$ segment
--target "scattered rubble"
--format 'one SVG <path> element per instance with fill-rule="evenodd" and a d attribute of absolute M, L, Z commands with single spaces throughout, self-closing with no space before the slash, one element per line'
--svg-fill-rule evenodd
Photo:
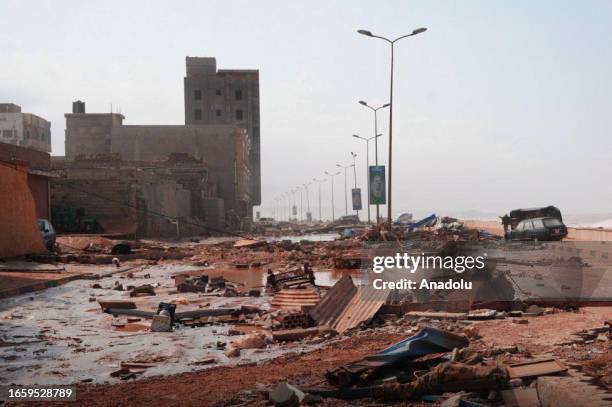
<path fill-rule="evenodd" d="M 94 240 L 87 244 L 85 239 L 58 239 L 62 253 L 56 259 L 66 266 L 94 267 L 98 262 L 109 266 L 85 278 L 36 295 L 32 301 L 23 295 L 8 301 L 0 313 L 0 359 L 10 366 L 2 369 L 0 385 L 29 377 L 61 384 L 67 371 L 74 370 L 75 381 L 100 383 L 102 378 L 113 381 L 148 380 L 153 376 L 226 367 L 241 376 L 250 363 L 260 367 L 276 358 L 294 356 L 295 360 L 333 348 L 338 358 L 324 361 L 327 368 L 294 381 L 294 377 L 266 382 L 250 395 L 233 394 L 238 405 L 241 397 L 251 402 L 263 393 L 275 405 L 323 403 L 330 399 L 356 405 L 400 400 L 433 401 L 442 405 L 499 405 L 537 398 L 544 405 L 539 389 L 552 386 L 547 378 L 565 378 L 578 371 L 604 392 L 610 390 L 612 373 L 610 325 L 589 325 L 587 320 L 573 333 L 546 342 L 537 328 L 542 320 L 562 321 L 585 306 L 611 306 L 606 301 L 539 297 L 527 293 L 547 281 L 548 268 L 579 267 L 590 272 L 597 269 L 597 262 L 545 260 L 531 247 L 528 260 L 499 254 L 500 242 L 451 218 L 427 218 L 419 222 L 368 227 L 360 234 L 331 242 L 263 239 L 225 240 L 210 244 L 200 240 L 179 243 Z M 373 289 L 363 277 L 368 258 L 362 244 L 404 244 L 410 238 L 410 250 L 456 256 L 475 242 L 490 245 L 493 266 L 480 279 L 480 295 L 498 278 L 513 296 L 503 300 L 486 297 L 461 298 L 437 291 L 403 293 Z M 394 340 L 346 360 L 354 340 L 368 341 L 383 335 Z M 49 303 L 57 316 L 45 319 L 34 314 Z M 521 340 L 505 344 L 502 332 L 520 332 Z M 524 288 L 523 281 L 531 278 L 534 287 Z M 82 367 L 84 363 L 96 365 L 93 372 Z"/>

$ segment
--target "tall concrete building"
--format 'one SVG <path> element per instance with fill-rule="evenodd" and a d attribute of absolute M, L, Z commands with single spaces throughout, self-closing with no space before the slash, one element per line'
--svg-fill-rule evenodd
<path fill-rule="evenodd" d="M 51 137 L 50 122 L 39 116 L 28 113 L 22 113 L 20 106 L 12 103 L 0 103 L 0 142 L 11 144 L 22 147 L 30 148 L 47 153 L 51 151 Z"/>
<path fill-rule="evenodd" d="M 184 80 L 185 115 L 185 125 L 234 124 L 246 130 L 251 142 L 250 158 L 253 189 L 251 196 L 253 205 L 261 205 L 261 176 L 259 92 L 259 70 L 252 70 L 216 69 L 216 59 L 211 57 L 186 57 L 186 76 Z"/>

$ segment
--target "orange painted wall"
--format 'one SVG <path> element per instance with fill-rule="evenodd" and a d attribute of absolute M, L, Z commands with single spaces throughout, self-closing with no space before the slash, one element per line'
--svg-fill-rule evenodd
<path fill-rule="evenodd" d="M 40 253 L 46 251 L 37 224 L 36 206 L 28 184 L 27 167 L 3 162 L 0 166 L 0 257 L 11 257 L 31 253 Z"/>

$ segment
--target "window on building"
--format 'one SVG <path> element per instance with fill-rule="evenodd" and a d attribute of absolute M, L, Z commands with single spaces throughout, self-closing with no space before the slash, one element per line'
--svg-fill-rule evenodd
<path fill-rule="evenodd" d="M 221 89 L 216 89 L 215 93 L 217 96 L 221 96 L 222 92 L 221 94 Z"/>
<path fill-rule="evenodd" d="M 202 120 L 202 110 L 200 109 L 195 109 L 194 114 L 194 119 L 197 120 Z"/>
<path fill-rule="evenodd" d="M 194 99 L 197 100 L 201 100 L 201 90 L 197 89 L 194 92 Z"/>
<path fill-rule="evenodd" d="M 235 111 L 235 116 L 236 120 L 243 120 L 243 111 L 239 109 Z"/>
<path fill-rule="evenodd" d="M 216 109 L 216 116 L 218 116 L 218 117 L 222 116 L 222 110 L 220 109 Z"/>
<path fill-rule="evenodd" d="M 241 91 L 240 89 L 235 91 L 235 100 L 242 100 L 242 89 Z"/>

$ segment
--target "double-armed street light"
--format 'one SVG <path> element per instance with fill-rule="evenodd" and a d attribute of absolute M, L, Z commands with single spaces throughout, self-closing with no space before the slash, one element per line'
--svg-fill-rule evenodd
<path fill-rule="evenodd" d="M 347 169 L 351 167 L 351 165 L 349 165 L 345 166 L 340 164 L 336 164 L 337 167 L 344 169 L 344 183 L 345 203 L 345 214 L 347 217 L 348 213 L 348 195 L 347 188 L 348 190 L 347 179 Z"/>
<path fill-rule="evenodd" d="M 318 191 L 319 214 L 319 222 L 322 222 L 322 194 L 321 190 L 322 186 L 322 183 L 325 182 L 325 178 L 317 179 L 318 178 L 313 178 L 313 179 L 314 182 L 318 182 L 319 186 Z"/>
<path fill-rule="evenodd" d="M 340 172 L 332 173 L 325 171 L 325 174 L 330 177 L 331 189 L 331 195 L 332 215 L 332 221 L 335 221 L 335 215 L 334 188 L 334 177 L 340 174 Z"/>
<path fill-rule="evenodd" d="M 311 218 L 312 218 L 312 215 L 310 210 L 309 191 L 309 187 L 311 184 L 311 182 L 309 182 L 302 185 L 306 193 L 306 197 L 307 207 L 306 216 L 307 220 L 308 220 L 309 213 Z"/>
<path fill-rule="evenodd" d="M 375 35 L 370 31 L 361 29 L 357 31 L 358 33 L 369 37 L 381 39 L 389 43 L 391 48 L 391 54 L 390 83 L 389 114 L 389 143 L 388 166 L 388 196 L 387 207 L 389 228 L 391 227 L 392 221 L 392 143 L 393 127 L 392 123 L 393 115 L 393 92 L 394 44 L 401 39 L 409 37 L 425 32 L 428 28 L 419 28 L 412 31 L 412 33 L 398 37 L 392 40 L 381 36 Z"/>
<path fill-rule="evenodd" d="M 377 125 L 377 114 L 378 110 L 391 106 L 389 103 L 376 107 L 371 106 L 366 102 L 360 99 L 359 104 L 364 106 L 371 110 L 374 114 L 374 134 L 373 138 L 375 138 L 375 165 L 378 166 L 378 138 L 382 134 L 378 134 Z M 376 207 L 376 220 L 378 225 L 380 219 L 380 206 L 377 202 Z M 369 176 L 368 180 L 369 182 Z M 368 174 L 369 175 L 369 171 Z"/>

